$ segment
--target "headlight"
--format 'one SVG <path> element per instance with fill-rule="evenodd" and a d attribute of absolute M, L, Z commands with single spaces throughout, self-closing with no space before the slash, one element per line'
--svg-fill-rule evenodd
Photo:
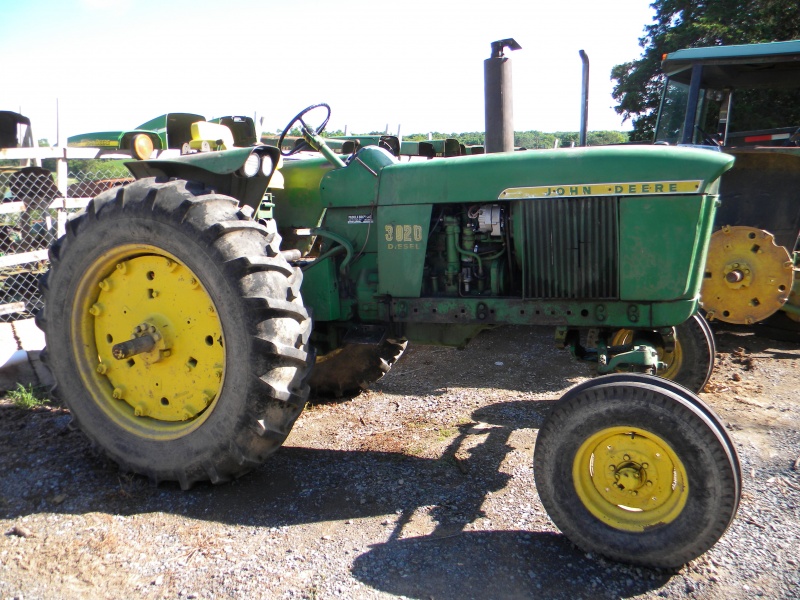
<path fill-rule="evenodd" d="M 132 139 L 131 146 L 131 150 L 134 157 L 141 160 L 149 159 L 154 150 L 154 145 L 152 140 L 147 134 L 137 134 Z"/>
<path fill-rule="evenodd" d="M 268 155 L 264 155 L 261 159 L 261 171 L 264 176 L 269 177 L 272 172 L 273 168 L 273 161 Z"/>
<path fill-rule="evenodd" d="M 248 157 L 245 162 L 241 168 L 241 174 L 247 177 L 252 177 L 256 175 L 259 171 L 260 165 L 260 160 L 258 155 L 252 152 Z"/>

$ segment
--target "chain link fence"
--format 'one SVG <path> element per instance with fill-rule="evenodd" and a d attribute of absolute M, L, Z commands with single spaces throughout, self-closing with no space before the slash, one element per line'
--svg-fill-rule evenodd
<path fill-rule="evenodd" d="M 48 268 L 48 248 L 65 230 L 65 225 L 69 216 L 85 207 L 89 200 L 104 190 L 133 181 L 121 162 L 98 159 L 67 161 L 67 168 L 57 168 L 57 160 L 42 160 L 42 166 L 21 166 L 10 164 L 17 161 L 0 161 L 0 287 L 0 322 L 10 322 L 31 317 L 43 306 L 37 280 Z"/>

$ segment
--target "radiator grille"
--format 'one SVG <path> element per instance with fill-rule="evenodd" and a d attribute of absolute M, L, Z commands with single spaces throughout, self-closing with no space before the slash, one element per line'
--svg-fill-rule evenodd
<path fill-rule="evenodd" d="M 614 197 L 564 198 L 518 202 L 516 214 L 521 216 L 523 239 L 515 245 L 522 250 L 523 284 L 523 297 L 550 299 L 617 299 L 619 295 L 618 270 L 618 198 Z"/>

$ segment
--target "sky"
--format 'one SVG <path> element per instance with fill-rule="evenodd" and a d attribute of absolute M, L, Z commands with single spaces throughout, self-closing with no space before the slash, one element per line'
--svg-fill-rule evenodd
<path fill-rule="evenodd" d="M 432 132 L 455 133 L 484 130 L 483 69 L 493 41 L 513 37 L 523 49 L 505 53 L 512 61 L 514 130 L 578 131 L 580 123 L 582 65 L 578 51 L 584 49 L 590 60 L 588 130 L 631 130 L 613 109 L 611 67 L 641 57 L 640 39 L 655 15 L 649 0 L 51 0 L 0 0 L 0 38 L 3 42 L 3 75 L 0 87 L 0 110 L 20 111 L 32 120 L 34 138 L 65 142 L 68 135 L 98 131 L 130 129 L 166 112 L 193 112 L 209 118 L 236 114 L 263 117 L 263 130 L 278 131 L 302 108 L 322 101 L 332 105 L 332 116 L 327 129 L 361 133 L 376 131 L 405 134 Z"/>

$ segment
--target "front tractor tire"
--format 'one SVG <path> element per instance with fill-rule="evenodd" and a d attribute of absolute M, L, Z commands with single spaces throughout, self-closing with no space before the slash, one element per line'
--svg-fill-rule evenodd
<path fill-rule="evenodd" d="M 542 503 L 552 520 L 567 537 L 584 551 L 597 553 L 622 562 L 650 567 L 676 568 L 708 551 L 720 538 L 736 515 L 741 493 L 741 471 L 736 450 L 719 419 L 697 396 L 672 382 L 648 375 L 622 374 L 597 378 L 573 388 L 559 401 L 538 433 L 534 455 L 535 481 Z"/>
<path fill-rule="evenodd" d="M 80 429 L 124 470 L 145 475 L 155 482 L 177 481 L 185 490 L 198 481 L 224 482 L 252 470 L 283 443 L 304 406 L 309 391 L 305 376 L 314 360 L 308 345 L 311 323 L 299 293 L 302 275 L 281 256 L 277 233 L 247 218 L 234 200 L 179 179 L 163 183 L 151 178 L 103 193 L 67 224 L 67 232 L 50 249 L 51 268 L 41 282 L 45 305 L 36 318 L 46 337 L 46 361 L 56 381 L 55 392 L 67 405 Z"/>
<path fill-rule="evenodd" d="M 668 346 L 657 332 L 637 332 L 627 329 L 622 329 L 615 332 L 610 343 L 613 347 L 636 342 L 638 336 L 645 336 L 645 341 L 654 345 L 657 351 L 659 359 L 665 366 L 656 372 L 657 376 L 673 381 L 696 393 L 702 392 L 712 375 L 716 358 L 716 346 L 712 331 L 708 323 L 702 315 L 696 314 L 674 328 L 674 344 Z"/>

